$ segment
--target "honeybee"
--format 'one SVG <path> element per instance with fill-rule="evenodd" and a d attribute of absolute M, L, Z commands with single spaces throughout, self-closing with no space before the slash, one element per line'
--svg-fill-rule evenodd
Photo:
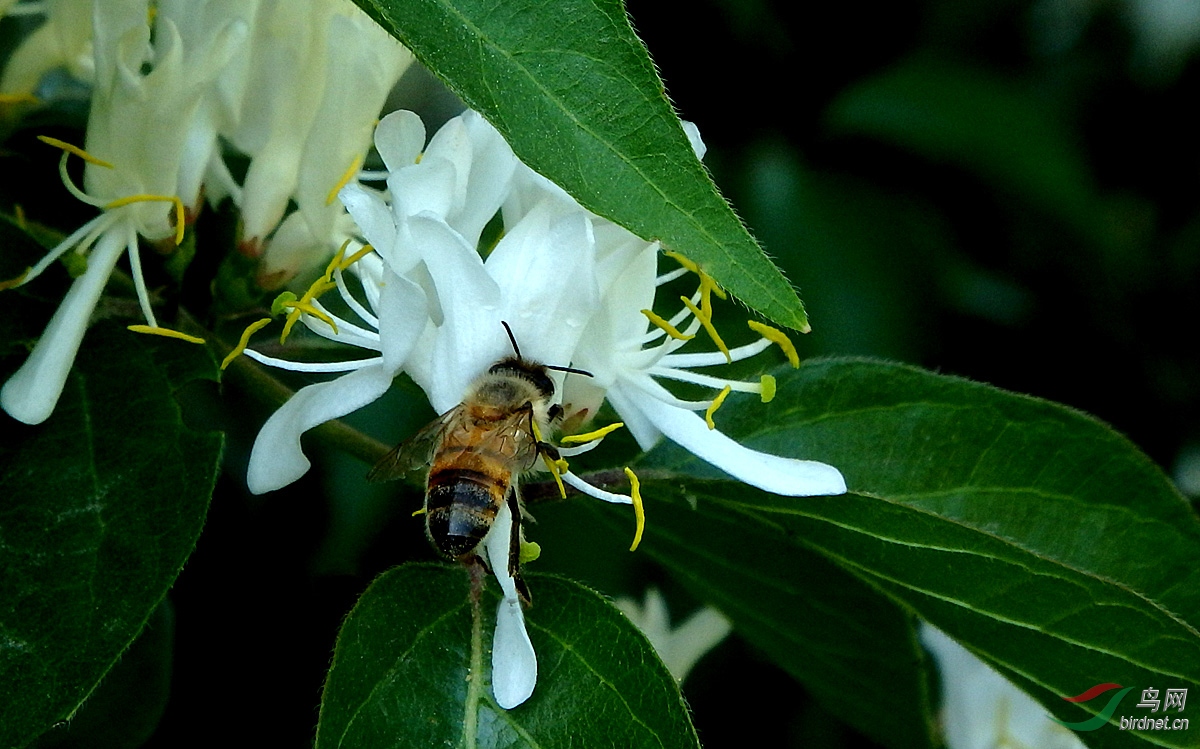
<path fill-rule="evenodd" d="M 470 563 L 477 561 L 475 550 L 489 531 L 502 503 L 508 502 L 513 520 L 508 566 L 522 598 L 529 602 L 529 595 L 519 575 L 521 510 L 517 484 L 518 475 L 532 468 L 541 455 L 558 460 L 557 448 L 537 437 L 546 434 L 563 416 L 563 408 L 553 402 L 555 386 L 547 371 L 555 370 L 592 376 L 582 370 L 542 364 L 523 359 L 508 323 L 503 323 L 516 355 L 496 362 L 470 386 L 462 402 L 439 417 L 381 459 L 368 474 L 369 481 L 384 481 L 400 477 L 412 470 L 428 465 L 425 504 L 427 537 L 444 557 Z"/>

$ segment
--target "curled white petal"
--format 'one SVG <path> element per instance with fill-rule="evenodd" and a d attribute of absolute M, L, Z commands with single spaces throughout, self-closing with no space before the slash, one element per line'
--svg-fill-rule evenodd
<path fill-rule="evenodd" d="M 837 495 L 847 492 L 845 481 L 838 469 L 823 463 L 789 458 L 759 452 L 743 446 L 715 429 L 709 429 L 700 415 L 667 404 L 635 387 L 627 387 L 623 384 L 608 394 L 628 426 L 631 420 L 626 412 L 621 410 L 620 400 L 627 400 L 628 406 L 636 410 L 670 439 L 707 462 L 745 483 L 776 494 L 787 496 Z M 625 397 L 611 398 L 617 390 Z"/>
<path fill-rule="evenodd" d="M 376 400 L 387 390 L 393 380 L 393 372 L 380 364 L 360 369 L 332 381 L 310 385 L 298 391 L 269 418 L 257 437 L 250 456 L 247 480 L 250 491 L 259 494 L 286 486 L 304 475 L 311 465 L 301 448 L 300 437 L 303 432 L 327 421 L 343 416 Z"/>
<path fill-rule="evenodd" d="M 490 564 L 503 592 L 503 597 L 498 606 L 492 653 L 492 687 L 497 702 L 503 709 L 511 709 L 525 702 L 531 695 L 536 684 L 537 674 L 536 654 L 526 631 L 523 614 L 514 579 L 508 569 L 513 519 L 508 504 L 504 502 L 499 509 L 492 527 L 483 542 Z"/>
<path fill-rule="evenodd" d="M 75 280 L 29 357 L 0 390 L 0 406 L 14 418 L 27 424 L 39 424 L 49 417 L 57 403 L 87 327 L 91 314 L 120 255 L 127 245 L 126 231 L 111 230 L 103 234 L 90 255 L 86 272 Z"/>

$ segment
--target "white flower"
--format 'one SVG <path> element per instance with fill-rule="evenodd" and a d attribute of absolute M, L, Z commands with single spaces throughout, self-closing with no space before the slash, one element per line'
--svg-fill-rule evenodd
<path fill-rule="evenodd" d="M 297 319 L 312 331 L 331 340 L 371 352 L 375 355 L 343 362 L 306 364 L 266 356 L 250 348 L 244 354 L 262 363 L 296 371 L 345 373 L 333 380 L 303 387 L 269 418 L 256 439 L 250 457 L 247 481 L 251 492 L 261 493 L 281 488 L 301 477 L 311 465 L 301 448 L 300 435 L 308 429 L 361 408 L 382 396 L 407 360 L 427 319 L 425 296 L 419 286 L 398 275 L 372 254 L 346 260 L 338 253 L 323 276 L 293 308 L 291 325 Z M 334 286 L 345 304 L 357 315 L 358 322 L 342 319 L 330 312 L 314 297 Z M 353 296 L 343 275 L 352 267 L 366 296 L 366 304 Z"/>
<path fill-rule="evenodd" d="M 707 605 L 694 613 L 678 627 L 672 628 L 665 600 L 657 588 L 651 587 L 646 590 L 644 601 L 642 605 L 630 598 L 617 599 L 614 603 L 645 635 L 676 680 L 682 682 L 699 659 L 719 644 L 733 629 L 728 619 L 713 607 Z"/>
<path fill-rule="evenodd" d="M 936 659 L 941 676 L 942 690 L 941 723 L 948 749 L 1082 749 L 1086 747 L 1076 734 L 1053 720 L 1044 708 L 1002 676 L 941 631 L 922 621 L 920 629 L 920 640 Z"/>
<path fill-rule="evenodd" d="M 300 215 L 283 235 L 279 247 L 267 247 L 260 280 L 279 284 L 316 260 L 324 261 L 340 243 L 338 217 L 344 212 L 333 197 L 341 183 L 357 172 L 371 139 L 372 128 L 388 92 L 413 60 L 412 55 L 348 0 L 309 0 L 300 13 L 295 2 L 263 0 L 251 45 L 251 72 L 243 97 L 240 122 L 229 135 L 234 147 L 252 157 L 243 186 L 227 185 L 242 210 L 244 251 L 255 255 L 280 222 L 291 199 L 296 199 Z"/>
<path fill-rule="evenodd" d="M 217 29 L 190 27 L 203 34 L 185 40 L 166 6 L 158 14 L 153 43 L 148 22 L 148 0 L 108 1 L 94 11 L 95 92 L 88 124 L 87 151 L 47 139 L 65 150 L 60 169 L 66 186 L 78 198 L 103 210 L 100 215 L 73 233 L 11 285 L 28 283 L 68 251 L 86 259 L 86 271 L 76 279 L 27 361 L 0 389 L 0 404 L 12 417 L 34 425 L 48 418 L 58 400 L 92 312 L 122 250 L 126 250 L 147 331 L 190 338 L 158 327 L 140 266 L 139 236 L 153 242 L 180 242 L 189 206 L 198 191 L 180 183 L 184 175 L 196 171 L 191 162 L 209 160 L 216 135 L 211 133 L 210 143 L 196 143 L 190 126 L 210 99 L 205 95 L 247 31 L 239 20 L 221 20 Z M 71 183 L 66 172 L 66 158 L 72 152 L 87 158 L 84 192 Z M 202 2 L 184 6 L 191 12 L 204 9 Z"/>

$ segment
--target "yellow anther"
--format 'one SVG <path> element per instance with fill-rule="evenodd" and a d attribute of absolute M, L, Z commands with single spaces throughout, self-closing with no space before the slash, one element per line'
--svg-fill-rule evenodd
<path fill-rule="evenodd" d="M 559 464 L 560 461 L 554 461 L 547 454 L 543 453 L 542 458 L 555 481 L 559 490 L 561 498 L 565 499 L 566 495 L 565 488 L 561 476 L 562 469 Z"/>
<path fill-rule="evenodd" d="M 130 325 L 126 328 L 133 332 L 160 336 L 177 339 L 193 343 L 200 344 L 205 343 L 204 339 L 177 331 L 161 327 L 138 324 L 140 325 Z"/>
<path fill-rule="evenodd" d="M 35 105 L 40 103 L 40 99 L 30 93 L 19 93 L 15 94 L 0 94 L 0 105 L 31 104 Z"/>
<path fill-rule="evenodd" d="M 714 293 L 723 300 L 727 298 L 726 293 L 718 286 L 713 278 L 702 271 L 699 271 L 700 285 L 699 289 L 701 297 L 700 308 L 711 320 L 712 310 L 711 295 Z"/>
<path fill-rule="evenodd" d="M 338 267 L 339 269 L 344 271 L 367 255 L 374 251 L 374 249 L 370 244 L 362 246 L 362 248 L 349 258 L 340 263 Z"/>
<path fill-rule="evenodd" d="M 294 326 L 299 320 L 302 313 L 307 313 L 321 320 L 330 326 L 335 334 L 337 334 L 337 327 L 335 322 L 331 316 L 315 307 L 310 303 L 303 300 L 299 300 L 290 304 L 291 310 L 289 313 L 279 342 L 283 344 Z"/>
<path fill-rule="evenodd" d="M 332 205 L 337 198 L 337 195 L 341 188 L 348 184 L 351 180 L 358 172 L 362 164 L 362 156 L 357 156 L 349 167 L 340 178 L 338 182 L 330 191 L 327 195 L 326 201 L 326 205 Z"/>
<path fill-rule="evenodd" d="M 560 473 L 566 473 L 569 469 L 569 463 L 564 459 L 560 458 L 556 460 L 555 459 L 554 464 Z"/>
<path fill-rule="evenodd" d="M 711 320 L 711 316 L 705 313 L 700 309 L 689 299 L 681 296 L 682 301 L 701 323 L 704 328 L 717 347 L 725 356 L 728 362 L 732 363 L 732 358 L 728 348 L 717 332 Z"/>
<path fill-rule="evenodd" d="M 681 254 L 673 251 L 665 251 L 664 254 L 678 262 L 681 266 L 694 273 L 700 273 L 700 270 L 697 264 Z"/>
<path fill-rule="evenodd" d="M 794 346 L 788 337 L 782 331 L 754 320 L 748 320 L 747 323 L 752 330 L 758 333 L 764 338 L 780 346 L 787 358 L 793 368 L 798 368 L 799 364 L 799 359 L 798 354 Z"/>
<path fill-rule="evenodd" d="M 643 535 L 645 524 L 645 517 L 642 499 L 640 492 L 640 482 L 632 470 L 627 466 L 624 470 L 631 484 L 631 498 L 635 514 L 636 525 L 635 536 L 629 551 L 635 551 L 639 545 Z"/>
<path fill-rule="evenodd" d="M 647 317 L 649 321 L 661 329 L 672 338 L 685 341 L 694 338 L 694 335 L 685 335 L 679 331 L 665 319 L 648 309 L 642 309 L 642 314 Z"/>
<path fill-rule="evenodd" d="M 345 251 L 349 246 L 352 240 L 347 238 L 341 245 L 331 260 L 328 264 L 322 277 L 326 281 L 331 280 L 333 272 L 339 267 L 344 256 Z"/>
<path fill-rule="evenodd" d="M 82 149 L 76 146 L 61 140 L 48 136 L 37 136 L 38 140 L 84 159 L 88 163 L 107 168 L 114 168 L 113 164 L 95 157 Z"/>
<path fill-rule="evenodd" d="M 220 366 L 221 371 L 226 369 L 238 356 L 242 354 L 248 345 L 251 336 L 271 322 L 271 318 L 267 317 L 259 320 L 247 326 L 241 335 L 238 343 L 232 351 L 225 357 Z"/>
<path fill-rule="evenodd" d="M 588 442 L 595 440 L 601 439 L 616 430 L 624 426 L 623 422 L 617 422 L 591 432 L 581 434 L 566 436 L 560 440 L 561 444 L 576 444 Z"/>
<path fill-rule="evenodd" d="M 715 424 L 712 418 L 713 414 L 720 408 L 726 398 L 732 390 L 731 386 L 726 385 L 723 389 L 713 400 L 705 413 L 705 420 L 707 425 L 710 430 L 715 429 Z"/>
<path fill-rule="evenodd" d="M 5 281 L 0 281 L 0 291 L 6 290 L 12 288 L 22 285 L 24 281 L 32 269 L 32 267 L 30 267 L 16 277 Z"/>
<path fill-rule="evenodd" d="M 531 542 L 521 539 L 520 543 L 519 558 L 520 564 L 527 564 L 534 561 L 540 557 L 541 551 L 540 545 L 535 542 Z"/>
<path fill-rule="evenodd" d="M 176 221 L 175 228 L 175 244 L 179 246 L 183 242 L 185 230 L 185 210 L 181 199 L 176 196 L 171 196 L 147 194 L 137 194 L 117 199 L 104 205 L 104 209 L 112 209 L 140 202 L 168 202 L 174 204 Z"/>
<path fill-rule="evenodd" d="M 772 375 L 763 374 L 760 378 L 760 395 L 762 403 L 768 403 L 775 397 L 777 385 L 776 380 Z"/>
<path fill-rule="evenodd" d="M 422 507 L 412 513 L 411 514 L 412 518 L 426 513 L 427 511 L 425 507 Z"/>

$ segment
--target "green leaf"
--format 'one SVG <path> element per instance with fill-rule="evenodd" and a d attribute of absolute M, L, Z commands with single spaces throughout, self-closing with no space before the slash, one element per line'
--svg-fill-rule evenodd
<path fill-rule="evenodd" d="M 215 377 L 215 367 L 205 348 L 176 341 L 151 341 L 106 323 L 89 330 L 55 412 L 45 424 L 30 427 L 7 420 L 0 442 L 0 665 L 0 746 L 20 747 L 75 712 L 141 630 L 177 576 L 201 531 L 214 483 L 221 446 L 219 434 L 194 432 L 184 425 L 173 392 L 188 379 Z M 22 359 L 10 355 L 0 366 L 5 378 Z M 6 313 L 18 296 L 0 299 Z M 152 353 L 172 351 L 167 365 Z"/>
<path fill-rule="evenodd" d="M 649 463 L 690 480 L 645 482 L 643 495 L 693 503 L 701 518 L 736 518 L 783 543 L 812 550 L 960 640 L 1066 721 L 1081 721 L 1104 706 L 1066 703 L 1061 700 L 1103 681 L 1141 688 L 1182 688 L 1200 679 L 1200 521 L 1162 473 L 1131 443 L 1094 419 L 1062 406 L 897 364 L 847 360 L 818 362 L 779 375 L 779 396 L 768 407 L 745 400 L 725 405 L 719 419 L 721 429 L 758 450 L 824 461 L 842 469 L 852 493 L 837 497 L 788 498 L 762 493 L 732 482 L 679 448 L 666 445 L 650 454 Z M 1084 737 L 1090 747 L 1196 746 L 1200 737 L 1186 732 L 1130 732 L 1107 726 Z M 648 511 L 650 524 L 683 525 L 664 509 L 659 521 Z M 728 553 L 715 539 L 702 550 L 715 557 Z M 646 550 L 660 553 L 652 536 Z"/>
<path fill-rule="evenodd" d="M 864 583 L 821 556 L 782 537 L 777 529 L 749 519 L 726 507 L 704 502 L 693 512 L 684 501 L 662 502 L 674 493 L 657 481 L 646 484 L 645 495 L 655 497 L 642 550 L 659 562 L 700 599 L 719 609 L 734 622 L 736 631 L 809 688 L 833 714 L 883 744 L 911 749 L 934 746 L 934 731 L 927 662 L 916 640 L 911 616 Z M 618 512 L 586 502 L 592 513 L 624 537 L 628 520 Z"/>
<path fill-rule="evenodd" d="M 523 0 L 355 0 L 362 8 L 402 42 L 472 108 L 482 113 L 504 135 L 516 153 L 535 170 L 562 186 L 586 208 L 631 230 L 635 234 L 687 255 L 747 304 L 781 325 L 806 331 L 807 319 L 796 293 L 765 255 L 718 191 L 692 151 L 650 59 L 617 0 L 560 0 L 552 5 Z"/>
<path fill-rule="evenodd" d="M 325 689 L 317 734 L 317 747 L 504 747 L 597 746 L 628 747 L 699 747 L 677 686 L 648 643 L 625 617 L 598 594 L 566 579 L 538 575 L 528 580 L 537 604 L 526 612 L 527 627 L 539 661 L 538 685 L 529 701 L 507 712 L 496 705 L 490 691 L 490 645 L 498 595 L 486 589 L 480 606 L 473 608 L 470 576 L 461 568 L 423 564 L 395 568 L 374 581 L 349 615 L 340 634 Z"/>
<path fill-rule="evenodd" d="M 33 746 L 37 749 L 135 749 L 145 744 L 155 730 L 166 708 L 170 692 L 174 627 L 174 613 L 168 598 L 156 609 L 142 632 L 69 722 L 60 723 L 39 738 Z"/>

